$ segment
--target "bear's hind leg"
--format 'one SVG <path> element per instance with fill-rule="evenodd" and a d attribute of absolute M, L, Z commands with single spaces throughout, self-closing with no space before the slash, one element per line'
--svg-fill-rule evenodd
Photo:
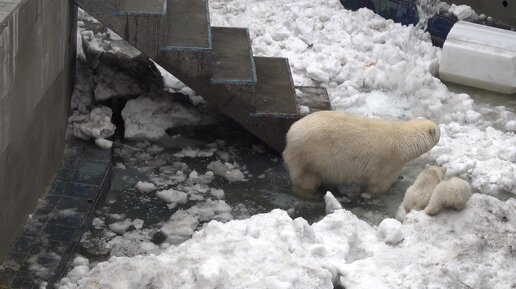
<path fill-rule="evenodd" d="M 308 199 L 317 199 L 320 197 L 317 190 L 321 184 L 321 179 L 317 175 L 310 173 L 302 173 L 297 178 L 292 181 L 293 185 L 293 189 L 294 193 L 303 198 Z"/>
<path fill-rule="evenodd" d="M 429 215 L 437 215 L 441 210 L 442 206 L 440 204 L 434 203 L 430 203 L 425 209 L 425 213 Z"/>

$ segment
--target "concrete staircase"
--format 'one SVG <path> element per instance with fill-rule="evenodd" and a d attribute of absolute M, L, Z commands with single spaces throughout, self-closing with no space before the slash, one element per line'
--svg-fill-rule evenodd
<path fill-rule="evenodd" d="M 299 111 L 299 105 L 309 106 L 310 111 L 331 109 L 326 89 L 315 87 L 294 87 L 288 61 L 284 58 L 260 57 L 253 56 L 248 30 L 243 28 L 211 27 L 210 22 L 208 4 L 207 0 L 73 0 L 76 4 L 122 37 L 202 96 L 215 107 L 229 116 L 277 151 L 281 152 L 285 144 L 285 135 L 292 123 L 302 117 Z"/>

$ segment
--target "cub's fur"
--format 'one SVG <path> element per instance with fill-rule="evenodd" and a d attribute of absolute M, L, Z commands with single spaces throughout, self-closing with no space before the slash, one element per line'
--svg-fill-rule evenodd
<path fill-rule="evenodd" d="M 437 185 L 433 192 L 428 205 L 425 209 L 425 212 L 430 215 L 435 215 L 439 213 L 443 208 L 452 208 L 458 210 L 462 210 L 471 196 L 471 188 L 469 183 L 462 179 L 455 177 L 443 181 Z"/>
<path fill-rule="evenodd" d="M 406 191 L 403 201 L 403 207 L 406 213 L 410 212 L 413 209 L 419 210 L 423 210 L 428 204 L 431 197 L 432 193 L 437 185 L 442 181 L 446 172 L 446 167 L 434 166 L 427 166 L 427 168 L 421 172 L 415 181 Z"/>

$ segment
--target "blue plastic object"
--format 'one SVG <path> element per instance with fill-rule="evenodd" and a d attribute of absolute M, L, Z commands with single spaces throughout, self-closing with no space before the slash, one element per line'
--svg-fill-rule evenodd
<path fill-rule="evenodd" d="M 392 0 L 339 0 L 345 8 L 355 11 L 361 8 L 367 8 L 387 19 L 391 19 L 394 21 L 403 25 L 416 25 L 419 20 L 416 4 L 414 1 Z M 430 33 L 433 45 L 442 47 L 445 39 L 452 27 L 457 21 L 457 19 L 451 15 L 442 15 L 438 14 L 429 19 L 428 23 L 427 30 Z"/>

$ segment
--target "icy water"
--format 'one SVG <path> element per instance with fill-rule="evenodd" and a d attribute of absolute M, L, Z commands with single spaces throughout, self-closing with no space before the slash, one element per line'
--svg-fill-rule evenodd
<path fill-rule="evenodd" d="M 247 181 L 231 183 L 218 175 L 208 186 L 224 190 L 224 200 L 232 209 L 231 213 L 236 220 L 260 213 L 266 213 L 278 208 L 288 211 L 292 217 L 302 217 L 311 223 L 319 220 L 325 216 L 325 205 L 322 195 L 327 190 L 331 190 L 343 206 L 371 224 L 377 224 L 386 217 L 393 217 L 403 196 L 403 192 L 413 178 L 410 172 L 425 165 L 419 161 L 409 164 L 404 179 L 397 182 L 391 191 L 377 198 L 370 198 L 349 193 L 345 194 L 351 188 L 321 188 L 321 199 L 314 201 L 309 201 L 298 198 L 292 193 L 288 174 L 278 153 L 269 149 L 253 136 L 235 124 L 231 122 L 218 126 L 183 134 L 178 137 L 166 137 L 155 143 L 164 148 L 160 155 L 174 154 L 185 148 L 201 148 L 215 141 L 224 140 L 226 149 L 245 173 Z M 177 209 L 187 209 L 199 203 L 191 200 L 177 208 L 169 209 L 166 202 L 160 199 L 155 192 L 143 193 L 136 190 L 134 185 L 139 181 L 148 180 L 147 172 L 140 167 L 128 167 L 121 169 L 114 166 L 112 175 L 111 188 L 97 208 L 96 216 L 104 220 L 106 226 L 112 223 L 128 218 L 132 220 L 139 219 L 144 221 L 144 237 L 158 246 L 167 238 L 160 233 L 160 229 L 163 225 Z M 82 240 L 79 253 L 94 262 L 104 261 L 112 255 L 132 255 L 131 250 L 140 251 L 125 244 L 109 245 L 116 235 L 105 235 L 110 232 L 103 229 L 92 229 Z M 216 155 L 208 158 L 184 158 L 180 159 L 191 169 L 201 174 L 206 172 L 208 163 L 217 159 Z M 115 155 L 113 163 L 128 161 Z M 138 145 L 127 141 L 125 144 Z"/>
<path fill-rule="evenodd" d="M 479 89 L 449 82 L 444 82 L 450 91 L 457 93 L 465 93 L 469 95 L 474 99 L 477 104 L 493 106 L 503 106 L 512 112 L 516 112 L 516 94 L 511 95 L 498 93 L 486 90 Z"/>

